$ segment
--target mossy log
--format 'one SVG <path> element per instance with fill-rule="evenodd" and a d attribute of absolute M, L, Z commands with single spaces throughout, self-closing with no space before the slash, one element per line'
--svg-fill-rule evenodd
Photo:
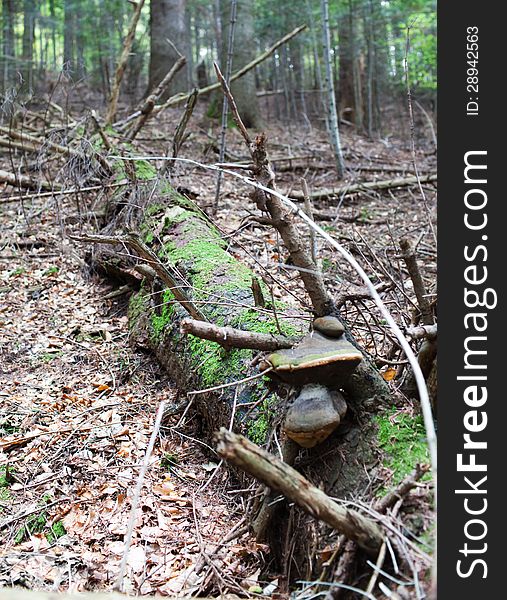
<path fill-rule="evenodd" d="M 209 322 L 219 326 L 229 326 L 240 330 L 299 338 L 308 330 L 308 322 L 294 317 L 295 311 L 282 302 L 260 308 L 256 307 L 252 290 L 253 272 L 230 253 L 219 231 L 196 205 L 165 183 L 157 183 L 156 188 L 146 183 L 135 195 L 135 209 L 119 197 L 114 198 L 116 216 L 102 233 L 117 234 L 136 228 L 143 240 L 175 276 L 186 294 Z M 134 270 L 135 262 L 121 247 L 96 246 L 92 258 L 94 267 L 116 278 L 137 279 L 139 288 L 130 298 L 128 312 L 131 345 L 151 351 L 172 376 L 182 393 L 216 387 L 259 374 L 253 363 L 258 351 L 249 349 L 225 348 L 215 342 L 182 333 L 179 327 L 188 314 L 176 300 L 172 291 L 151 275 L 142 276 L 143 269 Z M 268 431 L 270 415 L 276 412 L 280 400 L 273 390 L 267 376 L 247 383 L 196 395 L 193 403 L 204 422 L 203 435 L 208 441 L 216 430 L 230 422 L 233 406 L 236 412 L 236 426 L 257 442 L 263 443 Z M 253 412 L 250 407 L 258 400 L 260 405 Z"/>
<path fill-rule="evenodd" d="M 276 306 L 256 307 L 252 290 L 253 272 L 228 251 L 227 243 L 206 216 L 194 203 L 178 193 L 166 183 L 154 181 L 139 185 L 137 191 L 131 191 L 128 200 L 123 196 L 114 197 L 110 212 L 114 217 L 102 233 L 123 235 L 128 230 L 137 230 L 144 241 L 168 268 L 175 272 L 185 292 L 212 324 L 261 333 L 282 334 L 289 337 L 300 337 L 308 332 L 309 322 L 295 318 L 289 306 L 277 301 Z M 215 387 L 251 376 L 259 372 L 252 364 L 258 352 L 247 349 L 226 349 L 215 342 L 181 333 L 180 324 L 188 315 L 167 288 L 155 277 L 139 275 L 134 269 L 139 260 L 131 256 L 121 247 L 97 246 L 93 253 L 93 264 L 109 274 L 137 278 L 139 289 L 131 296 L 128 312 L 131 344 L 153 353 L 172 376 L 182 393 Z M 352 497 L 367 477 L 366 472 L 376 461 L 375 427 L 371 418 L 387 395 L 387 386 L 366 357 L 344 387 L 349 408 L 346 422 L 328 440 L 310 452 L 316 461 L 323 452 L 329 468 L 318 476 L 328 482 L 327 491 L 342 497 Z M 271 383 L 265 377 L 239 386 L 223 388 L 194 396 L 194 406 L 203 421 L 202 437 L 210 442 L 214 432 L 230 423 L 232 408 L 236 409 L 235 430 L 245 434 L 256 443 L 262 444 L 271 428 L 283 419 L 288 404 L 274 393 Z M 347 328 L 345 336 L 355 343 Z"/>

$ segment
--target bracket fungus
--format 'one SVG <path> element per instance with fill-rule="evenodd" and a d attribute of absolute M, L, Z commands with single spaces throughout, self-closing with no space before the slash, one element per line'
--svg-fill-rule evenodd
<path fill-rule="evenodd" d="M 325 440 L 339 424 L 346 411 L 346 404 L 342 394 L 338 391 L 356 368 L 362 359 L 362 353 L 343 336 L 344 327 L 337 318 L 328 316 L 316 319 L 314 323 L 314 331 L 308 334 L 293 348 L 279 350 L 269 355 L 266 360 L 266 366 L 273 368 L 269 375 L 297 388 L 303 388 L 288 411 L 284 424 L 284 430 L 288 436 L 302 446 L 310 448 Z"/>

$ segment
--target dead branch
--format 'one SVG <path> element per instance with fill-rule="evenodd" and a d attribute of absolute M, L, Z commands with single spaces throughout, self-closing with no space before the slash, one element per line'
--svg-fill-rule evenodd
<path fill-rule="evenodd" d="M 41 149 L 42 147 L 46 147 L 62 155 L 82 157 L 82 153 L 74 148 L 60 145 L 45 138 L 42 140 L 29 134 L 19 132 L 15 129 L 11 129 L 0 126 L 0 132 L 15 140 L 19 140 L 23 143 L 27 143 L 29 148 L 35 147 Z M 100 153 L 96 153 L 94 155 L 103 168 L 109 173 L 112 171 L 111 167 L 105 158 Z"/>
<path fill-rule="evenodd" d="M 164 284 L 166 284 L 173 294 L 175 298 L 180 304 L 190 315 L 194 319 L 203 321 L 207 320 L 182 289 L 181 283 L 177 281 L 160 260 L 142 241 L 137 234 L 131 232 L 124 236 L 111 236 L 97 235 L 75 236 L 69 235 L 69 238 L 76 241 L 98 243 L 114 245 L 125 245 L 134 249 L 138 255 L 146 260 Z"/>
<path fill-rule="evenodd" d="M 434 322 L 432 311 L 427 297 L 427 293 L 417 261 L 413 246 L 407 238 L 402 238 L 399 243 L 402 251 L 402 255 L 414 287 L 414 292 L 416 296 L 421 314 L 421 318 L 424 325 L 432 325 Z"/>
<path fill-rule="evenodd" d="M 290 348 L 300 341 L 296 338 L 288 338 L 282 335 L 268 334 L 240 330 L 230 327 L 220 327 L 210 323 L 188 319 L 184 319 L 180 325 L 180 332 L 186 335 L 190 334 L 200 338 L 216 342 L 225 348 L 242 348 L 255 349 L 263 351 L 272 351 L 283 348 Z"/>
<path fill-rule="evenodd" d="M 369 553 L 378 552 L 384 536 L 379 526 L 372 520 L 357 512 L 338 505 L 321 490 L 314 486 L 296 470 L 243 437 L 222 428 L 216 435 L 217 451 L 220 456 L 248 473 L 272 489 L 280 492 L 289 500 L 295 502 L 309 514 L 316 518 L 325 522 L 348 538 L 357 542 L 359 546 Z"/>
<path fill-rule="evenodd" d="M 417 464 L 413 472 L 406 476 L 395 489 L 391 491 L 378 501 L 375 506 L 375 510 L 380 513 L 385 513 L 387 510 L 395 505 L 397 501 L 405 497 L 411 490 L 417 486 L 417 482 L 427 473 L 430 471 L 429 465 L 423 465 Z"/>
<path fill-rule="evenodd" d="M 146 99 L 140 109 L 138 109 L 139 117 L 137 121 L 133 126 L 127 138 L 131 141 L 134 139 L 150 117 L 152 113 L 157 101 L 162 95 L 174 77 L 178 72 L 186 63 L 186 56 L 181 56 L 174 64 L 158 85 Z"/>
<path fill-rule="evenodd" d="M 35 178 L 25 175 L 11 173 L 0 169 L 0 182 L 8 184 L 15 187 L 19 187 L 27 189 L 33 189 L 58 190 L 62 187 L 58 184 Z"/>
<path fill-rule="evenodd" d="M 177 157 L 184 139 L 185 130 L 192 115 L 197 101 L 197 89 L 194 89 L 187 102 L 182 116 L 176 128 L 173 140 L 173 158 Z"/>
<path fill-rule="evenodd" d="M 108 108 L 106 119 L 106 122 L 109 126 L 113 121 L 116 113 L 121 84 L 134 38 L 137 26 L 145 0 L 138 0 L 135 7 L 123 48 L 117 67 L 115 75 L 115 79 L 110 98 Z"/>
<path fill-rule="evenodd" d="M 406 329 L 406 335 L 412 339 L 421 339 L 426 338 L 430 340 L 435 340 L 437 337 L 437 324 L 433 325 L 424 325 L 415 327 L 411 327 Z"/>
<path fill-rule="evenodd" d="M 355 193 L 362 191 L 367 191 L 387 189 L 410 186 L 417 184 L 419 180 L 422 183 L 432 182 L 437 180 L 437 174 L 429 174 L 418 178 L 413 176 L 405 178 L 397 178 L 385 180 L 352 184 L 344 184 L 338 185 L 332 188 L 324 188 L 315 191 L 310 194 L 311 199 L 317 199 L 333 197 L 340 197 Z M 302 191 L 296 190 L 291 193 L 289 197 L 300 200 L 304 200 L 304 195 Z"/>
<path fill-rule="evenodd" d="M 248 148 L 251 144 L 251 140 L 247 131 L 247 130 L 240 117 L 236 102 L 230 90 L 230 88 L 227 82 L 223 76 L 217 63 L 214 63 L 215 71 L 221 87 L 225 96 L 230 107 L 233 118 Z"/>
<path fill-rule="evenodd" d="M 231 76 L 229 83 L 238 79 L 261 63 L 274 53 L 278 48 L 306 29 L 307 25 L 302 25 L 283 37 L 256 58 L 233 74 Z M 155 115 L 169 107 L 177 105 L 188 99 L 190 93 L 180 93 L 170 98 L 163 104 L 155 107 L 154 111 Z M 218 82 L 197 90 L 199 96 L 203 95 L 211 92 L 221 87 L 220 82 Z"/>

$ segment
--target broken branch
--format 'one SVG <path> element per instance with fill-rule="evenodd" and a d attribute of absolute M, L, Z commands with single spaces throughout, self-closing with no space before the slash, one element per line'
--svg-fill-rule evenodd
<path fill-rule="evenodd" d="M 241 330 L 230 327 L 221 327 L 210 323 L 188 319 L 184 319 L 180 325 L 180 332 L 186 335 L 190 334 L 200 338 L 216 342 L 226 348 L 230 348 L 255 349 L 265 351 L 273 351 L 284 348 L 290 348 L 298 342 L 298 338 L 288 338 L 282 335 L 268 334 Z"/>
<path fill-rule="evenodd" d="M 317 199 L 341 196 L 346 196 L 350 194 L 362 191 L 367 191 L 396 188 L 397 187 L 404 187 L 418 184 L 418 180 L 422 183 L 432 182 L 437 180 L 437 174 L 430 174 L 419 178 L 415 177 L 399 178 L 378 181 L 353 184 L 345 184 L 330 188 L 324 188 L 315 191 L 310 194 L 311 199 Z M 304 200 L 304 195 L 302 191 L 296 190 L 290 193 L 290 197 L 299 200 Z"/>
<path fill-rule="evenodd" d="M 287 499 L 296 503 L 309 514 L 318 519 L 323 521 L 358 544 L 362 548 L 370 554 L 377 552 L 380 547 L 384 536 L 379 526 L 372 520 L 356 511 L 351 510 L 338 505 L 324 492 L 313 485 L 297 471 L 288 465 L 243 437 L 222 428 L 215 436 L 217 443 L 217 451 L 220 456 L 256 478 L 270 488 L 283 494 Z"/>

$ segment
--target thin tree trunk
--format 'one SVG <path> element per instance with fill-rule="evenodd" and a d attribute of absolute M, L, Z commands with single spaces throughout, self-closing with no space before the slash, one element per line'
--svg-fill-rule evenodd
<path fill-rule="evenodd" d="M 338 124 L 338 120 L 332 72 L 329 21 L 329 13 L 328 0 L 321 0 L 321 7 L 323 26 L 323 43 L 325 71 L 325 85 L 327 94 L 329 122 L 329 131 L 335 159 L 338 178 L 343 178 L 345 168 L 340 139 Z"/>
<path fill-rule="evenodd" d="M 23 7 L 23 27 L 22 50 L 22 72 L 25 89 L 30 91 L 33 87 L 33 57 L 34 45 L 35 15 L 36 11 L 35 0 L 24 0 Z"/>

